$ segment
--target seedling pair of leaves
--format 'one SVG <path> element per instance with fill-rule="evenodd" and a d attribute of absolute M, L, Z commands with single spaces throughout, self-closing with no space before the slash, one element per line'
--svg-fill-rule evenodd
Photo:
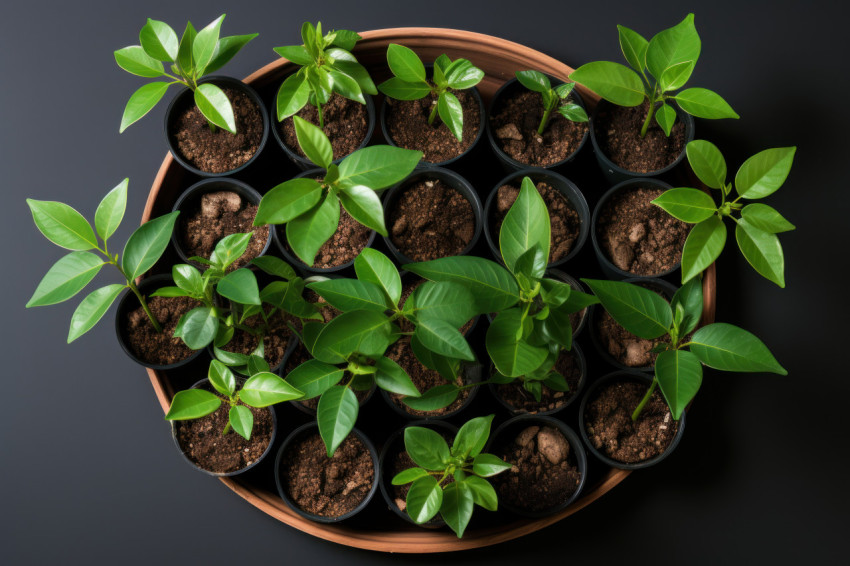
<path fill-rule="evenodd" d="M 693 14 L 689 14 L 686 18 L 674 27 L 661 31 L 648 41 L 638 33 L 618 24 L 619 39 L 622 52 L 631 69 L 619 63 L 603 61 L 587 63 L 578 68 L 570 75 L 570 79 L 589 88 L 606 100 L 619 106 L 632 107 L 642 104 L 645 100 L 649 102 L 649 108 L 640 132 L 641 137 L 645 137 L 653 116 L 668 137 L 677 118 L 672 102 L 676 103 L 685 112 L 697 117 L 711 119 L 740 118 L 721 96 L 711 90 L 696 87 L 674 92 L 684 87 L 691 76 L 701 51 L 701 41 L 695 28 Z"/>
<path fill-rule="evenodd" d="M 678 420 L 685 408 L 695 396 L 702 382 L 702 364 L 723 371 L 748 372 L 769 372 L 787 376 L 786 370 L 779 364 L 766 346 L 755 336 L 747 331 L 727 323 L 715 323 L 704 326 L 695 331 L 702 317 L 703 303 L 702 281 L 696 276 L 678 290 L 670 303 L 653 291 L 630 283 L 600 280 L 583 280 L 592 290 L 608 313 L 625 329 L 640 338 L 652 340 L 669 335 L 669 344 L 663 343 L 656 346 L 655 376 L 647 393 L 631 415 L 636 420 L 655 389 L 659 385 L 674 419 Z"/>
<path fill-rule="evenodd" d="M 526 388 L 534 394 L 541 383 L 557 390 L 566 390 L 566 380 L 552 369 L 561 350 L 572 348 L 572 332 L 569 315 L 597 302 L 595 297 L 573 290 L 567 283 L 544 277 L 549 256 L 550 242 L 550 218 L 544 202 L 530 178 L 525 177 L 517 199 L 504 219 L 499 237 L 500 249 L 506 268 L 486 259 L 470 256 L 445 258 L 406 266 L 408 270 L 432 281 L 455 282 L 465 286 L 471 294 L 476 313 L 496 314 L 486 334 L 486 348 L 498 374 L 493 381 L 497 383 L 506 383 L 518 378 L 529 384 Z"/>
<path fill-rule="evenodd" d="M 428 118 L 429 125 L 433 125 L 437 115 L 459 142 L 462 140 L 463 123 L 463 113 L 462 106 L 456 95 L 448 89 L 457 91 L 472 88 L 484 78 L 484 72 L 466 59 L 461 58 L 453 61 L 445 54 L 440 55 L 434 62 L 432 80 L 428 82 L 424 65 L 414 51 L 399 44 L 390 44 L 387 53 L 389 67 L 394 76 L 378 86 L 378 90 L 388 97 L 398 100 L 418 100 L 430 95 L 437 96 L 437 101 Z"/>
<path fill-rule="evenodd" d="M 493 415 L 471 419 L 462 426 L 455 437 L 451 449 L 440 434 L 430 429 L 422 427 L 407 427 L 404 432 L 405 450 L 418 467 L 404 470 L 391 479 L 394 486 L 412 483 L 406 499 L 407 514 L 418 524 L 426 523 L 439 513 L 448 526 L 461 538 L 472 516 L 474 504 L 493 512 L 497 510 L 498 498 L 495 490 L 486 478 L 510 469 L 511 465 L 494 455 L 482 452 L 489 437 Z"/>
<path fill-rule="evenodd" d="M 96 209 L 94 220 L 95 230 L 80 213 L 68 205 L 60 202 L 27 199 L 36 226 L 47 239 L 59 246 L 73 251 L 57 261 L 42 279 L 26 307 L 51 305 L 66 301 L 81 291 L 100 271 L 104 265 L 113 265 L 123 277 L 124 284 L 111 284 L 95 290 L 85 297 L 72 316 L 68 337 L 68 344 L 90 330 L 103 316 L 121 292 L 127 287 L 135 294 L 157 332 L 163 329 L 151 312 L 135 281 L 156 263 L 167 247 L 178 213 L 176 211 L 143 224 L 128 239 L 121 255 L 109 251 L 108 241 L 120 225 L 126 210 L 128 179 L 125 179 L 105 196 Z M 92 252 L 99 252 L 105 259 Z"/>
<path fill-rule="evenodd" d="M 236 128 L 232 105 L 222 89 L 211 83 L 198 84 L 201 78 L 218 70 L 228 62 L 250 41 L 259 34 L 220 37 L 220 28 L 226 15 L 222 15 L 198 32 L 189 21 L 179 42 L 175 32 L 167 23 L 149 19 L 140 32 L 140 45 L 128 46 L 114 52 L 115 60 L 120 67 L 131 74 L 147 78 L 157 78 L 164 77 L 171 80 L 152 82 L 144 85 L 132 94 L 125 108 L 120 127 L 121 132 L 147 114 L 163 97 L 171 85 L 180 84 L 192 90 L 196 105 L 214 130 L 216 126 L 235 134 Z M 166 71 L 163 62 L 170 62 L 170 73 Z"/>
<path fill-rule="evenodd" d="M 781 187 L 790 172 L 796 148 L 792 147 L 766 149 L 747 159 L 737 171 L 734 182 L 737 198 L 731 200 L 733 184 L 727 181 L 727 167 L 724 157 L 716 146 L 706 140 L 694 140 L 687 145 L 686 152 L 691 168 L 706 186 L 720 191 L 720 206 L 716 205 L 714 199 L 703 191 L 691 188 L 677 188 L 666 191 L 652 202 L 682 221 L 695 224 L 687 237 L 682 254 L 682 283 L 692 279 L 715 261 L 725 246 L 727 234 L 724 218 L 729 218 L 736 224 L 735 233 L 738 246 L 745 259 L 758 273 L 781 287 L 785 286 L 784 273 L 785 267 L 783 251 L 777 234 L 796 229 L 780 213 L 768 205 L 757 202 L 744 205 L 741 200 L 757 200 L 769 196 Z"/>
<path fill-rule="evenodd" d="M 276 104 L 278 121 L 281 121 L 299 112 L 308 102 L 317 108 L 320 127 L 324 127 L 322 105 L 327 104 L 333 93 L 362 104 L 366 103 L 364 94 L 374 95 L 378 92 L 367 71 L 350 52 L 361 38 L 360 34 L 347 30 L 338 30 L 322 35 L 321 21 L 315 27 L 309 22 L 305 22 L 301 29 L 302 45 L 275 47 L 274 52 L 300 66 L 298 71 L 287 78 L 281 85 L 277 94 Z"/>
<path fill-rule="evenodd" d="M 263 408 L 282 402 L 300 399 L 303 394 L 271 371 L 262 356 L 252 356 L 249 365 L 252 371 L 249 378 L 237 390 L 237 378 L 227 366 L 218 360 L 213 360 L 209 366 L 208 379 L 215 392 L 197 388 L 181 391 L 176 394 L 165 417 L 167 421 L 200 419 L 217 411 L 224 401 L 230 405 L 228 423 L 222 431 L 222 435 L 229 433 L 231 429 L 247 440 L 250 440 L 254 422 L 253 415 L 248 407 Z"/>
<path fill-rule="evenodd" d="M 337 230 L 340 217 L 340 205 L 359 223 L 386 236 L 383 208 L 377 191 L 398 183 L 410 174 L 422 158 L 422 152 L 387 146 L 372 146 L 358 150 L 343 159 L 338 165 L 334 164 L 331 143 L 321 129 L 295 115 L 293 119 L 299 145 L 307 157 L 326 172 L 321 180 L 303 177 L 284 182 L 271 189 L 262 199 L 253 225 L 274 224 L 286 224 L 286 237 L 290 247 L 305 264 L 312 265 L 319 249 Z"/>
<path fill-rule="evenodd" d="M 563 83 L 553 89 L 549 78 L 544 74 L 536 70 L 516 71 L 516 77 L 519 82 L 528 89 L 541 94 L 544 112 L 536 133 L 542 135 L 547 126 L 553 111 L 557 108 L 559 113 L 567 119 L 574 122 L 588 122 L 588 117 L 583 107 L 573 102 L 566 102 L 570 94 L 574 89 L 576 83 Z M 559 108 L 559 103 L 564 102 Z"/>

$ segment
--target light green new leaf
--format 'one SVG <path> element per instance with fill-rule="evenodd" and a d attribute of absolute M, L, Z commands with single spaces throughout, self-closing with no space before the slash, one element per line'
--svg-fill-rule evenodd
<path fill-rule="evenodd" d="M 769 233 L 779 233 L 794 230 L 795 226 L 788 221 L 777 211 L 768 205 L 760 203 L 753 203 L 744 207 L 741 212 L 742 216 L 747 222 L 751 226 Z"/>
<path fill-rule="evenodd" d="M 590 89 L 606 100 L 621 106 L 631 107 L 640 105 L 646 97 L 644 90 L 644 85 L 640 76 L 624 65 L 612 62 L 599 61 L 584 64 L 569 75 L 570 80 L 583 85 Z"/>
<path fill-rule="evenodd" d="M 702 382 L 702 367 L 696 355 L 691 352 L 683 350 L 673 350 L 659 353 L 655 363 L 655 376 L 675 420 L 679 420 L 686 406 L 695 396 Z"/>
<path fill-rule="evenodd" d="M 617 25 L 621 49 L 626 60 L 635 71 L 642 72 L 646 65 L 646 54 L 649 43 L 642 35 L 624 26 Z"/>
<path fill-rule="evenodd" d="M 529 177 L 525 177 L 522 182 L 521 189 L 516 200 L 505 217 L 499 235 L 499 246 L 505 265 L 516 274 L 516 260 L 534 246 L 538 246 L 542 253 L 543 257 L 549 258 L 550 238 L 550 220 L 548 210 L 536 187 Z"/>
<path fill-rule="evenodd" d="M 282 57 L 298 65 L 303 66 L 309 65 L 313 63 L 313 59 L 306 49 L 303 45 L 295 45 L 291 46 L 283 46 L 272 48 L 276 53 Z"/>
<path fill-rule="evenodd" d="M 438 103 L 438 114 L 445 125 L 458 141 L 462 141 L 463 127 L 463 110 L 460 102 L 455 95 L 449 92 L 444 92 L 439 96 Z"/>
<path fill-rule="evenodd" d="M 471 256 L 454 256 L 430 261 L 405 265 L 406 269 L 424 278 L 435 281 L 454 282 L 466 286 L 472 295 L 476 314 L 482 314 L 502 311 L 514 305 L 519 299 L 519 289 L 513 276 L 503 267 L 488 259 Z"/>
<path fill-rule="evenodd" d="M 707 119 L 738 118 L 740 117 L 721 96 L 711 90 L 695 87 L 682 91 L 674 97 L 682 109 L 694 116 Z"/>
<path fill-rule="evenodd" d="M 394 361 L 384 356 L 377 358 L 375 378 L 377 386 L 386 391 L 406 396 L 419 397 L 420 393 L 405 370 Z"/>
<path fill-rule="evenodd" d="M 415 523 L 420 524 L 427 522 L 437 515 L 443 502 L 443 491 L 436 478 L 429 475 L 424 475 L 415 480 L 409 490 L 406 498 L 407 512 L 409 516 Z"/>
<path fill-rule="evenodd" d="M 128 72 L 135 75 L 147 78 L 155 78 L 164 75 L 164 67 L 162 62 L 148 55 L 141 46 L 130 46 L 118 50 L 113 53 L 117 64 L 123 69 Z"/>
<path fill-rule="evenodd" d="M 356 421 L 359 410 L 359 405 L 356 395 L 349 387 L 339 386 L 333 386 L 323 393 L 319 400 L 317 411 L 317 418 L 320 434 L 325 444 L 328 458 L 332 457 L 336 449 L 345 439 L 352 430 Z"/>
<path fill-rule="evenodd" d="M 475 357 L 466 340 L 457 327 L 443 320 L 434 318 L 419 319 L 413 335 L 427 348 L 438 354 L 452 358 L 470 361 L 474 361 Z"/>
<path fill-rule="evenodd" d="M 411 483 L 420 478 L 428 476 L 428 471 L 417 467 L 415 468 L 410 468 L 399 473 L 394 476 L 391 481 L 392 485 L 404 485 L 408 483 Z"/>
<path fill-rule="evenodd" d="M 308 103 L 310 97 L 311 89 L 310 85 L 303 74 L 299 73 L 294 73 L 285 79 L 280 88 L 276 96 L 276 105 L 278 121 L 282 121 L 287 118 L 294 115 Z"/>
<path fill-rule="evenodd" d="M 212 386 L 221 394 L 229 397 L 234 394 L 236 386 L 236 379 L 233 373 L 225 364 L 218 360 L 212 360 L 208 370 L 208 378 Z"/>
<path fill-rule="evenodd" d="M 165 22 L 153 20 L 148 18 L 147 22 L 140 32 L 140 43 L 145 52 L 151 57 L 160 61 L 176 61 L 178 53 L 178 39 L 174 30 Z"/>
<path fill-rule="evenodd" d="M 213 309 L 209 307 L 197 307 L 182 316 L 174 332 L 174 336 L 182 338 L 184 342 L 190 349 L 197 350 L 205 347 L 211 343 L 215 337 L 219 326 L 219 321 Z"/>
<path fill-rule="evenodd" d="M 247 268 L 239 268 L 224 276 L 218 283 L 216 287 L 217 293 L 223 297 L 244 305 L 261 305 L 258 283 L 254 272 Z"/>
<path fill-rule="evenodd" d="M 318 251 L 327 240 L 331 238 L 338 228 L 340 215 L 340 208 L 339 199 L 329 192 L 315 207 L 293 219 L 286 224 L 286 235 L 289 245 L 299 258 L 307 265 L 312 265 Z"/>
<path fill-rule="evenodd" d="M 655 35 L 649 42 L 646 55 L 646 66 L 655 78 L 660 78 L 668 68 L 684 62 L 690 62 L 694 63 L 698 60 L 701 49 L 701 42 L 694 25 L 694 14 L 688 14 L 683 21 L 671 28 L 662 31 Z"/>
<path fill-rule="evenodd" d="M 203 294 L 203 279 L 198 269 L 193 266 L 185 264 L 177 264 L 172 267 L 172 277 L 177 287 L 188 292 L 192 296 L 199 296 Z"/>
<path fill-rule="evenodd" d="M 547 76 L 537 70 L 527 70 L 525 71 L 517 71 L 515 75 L 518 81 L 529 90 L 541 93 L 548 92 L 551 88 L 551 84 Z"/>
<path fill-rule="evenodd" d="M 396 306 L 400 300 L 402 289 L 401 279 L 395 266 L 389 258 L 379 251 L 372 248 L 364 248 L 354 262 L 355 272 L 359 280 L 375 284 L 382 289 L 392 306 Z"/>
<path fill-rule="evenodd" d="M 287 401 L 298 399 L 302 398 L 302 392 L 295 388 L 278 376 L 269 372 L 261 372 L 250 377 L 245 383 L 239 393 L 239 397 L 242 402 L 253 407 L 260 408 Z"/>
<path fill-rule="evenodd" d="M 492 454 L 478 454 L 473 461 L 473 472 L 477 475 L 484 477 L 490 477 L 507 470 L 511 468 L 511 464 L 503 460 Z"/>
<path fill-rule="evenodd" d="M 341 381 L 344 375 L 344 370 L 315 359 L 310 359 L 292 370 L 287 376 L 287 381 L 294 387 L 303 393 L 303 399 L 312 399 L 322 394 L 328 389 Z"/>
<path fill-rule="evenodd" d="M 450 528 L 457 534 L 458 538 L 462 538 L 463 535 L 472 515 L 474 502 L 471 490 L 465 482 L 457 482 L 457 481 L 448 485 L 443 491 L 443 501 L 440 510 L 440 514 Z"/>
<path fill-rule="evenodd" d="M 468 421 L 460 428 L 455 437 L 451 451 L 453 456 L 457 457 L 461 457 L 465 459 L 474 457 L 481 453 L 488 440 L 494 415 L 477 417 Z"/>
<path fill-rule="evenodd" d="M 207 120 L 215 125 L 235 134 L 236 128 L 232 105 L 223 90 L 217 86 L 211 83 L 203 83 L 197 87 L 194 92 L 194 99 L 198 108 Z"/>
<path fill-rule="evenodd" d="M 219 40 L 212 59 L 205 67 L 204 74 L 208 75 L 220 69 L 227 63 L 249 42 L 258 36 L 258 33 L 224 37 Z"/>
<path fill-rule="evenodd" d="M 391 71 L 398 78 L 404 81 L 413 83 L 426 81 L 426 72 L 422 62 L 415 52 L 404 46 L 392 43 L 388 46 L 387 53 L 387 61 Z"/>
<path fill-rule="evenodd" d="M 147 114 L 163 97 L 171 83 L 165 82 L 154 82 L 143 85 L 132 94 L 125 107 L 119 129 L 119 133 L 123 133 L 124 130 Z"/>
<path fill-rule="evenodd" d="M 106 262 L 90 252 L 76 251 L 68 254 L 59 259 L 48 271 L 42 279 L 26 306 L 26 308 L 50 305 L 62 302 L 71 298 L 84 288 L 97 274 Z"/>
<path fill-rule="evenodd" d="M 655 116 L 657 122 L 667 136 L 669 136 L 676 119 L 676 113 L 673 108 L 666 104 L 662 104 L 657 110 Z"/>
<path fill-rule="evenodd" d="M 337 194 L 343 207 L 354 220 L 367 227 L 378 232 L 384 236 L 388 235 L 384 219 L 384 212 L 381 201 L 376 192 L 367 186 L 359 185 L 349 185 Z"/>
<path fill-rule="evenodd" d="M 178 49 L 177 63 L 184 75 L 188 75 L 194 64 L 192 52 L 194 40 L 197 33 L 191 22 L 187 22 L 187 25 L 181 38 Z"/>
<path fill-rule="evenodd" d="M 305 120 L 297 116 L 293 116 L 293 121 L 298 142 L 302 150 L 311 161 L 322 168 L 327 169 L 333 160 L 333 150 L 329 139 L 320 128 Z"/>
<path fill-rule="evenodd" d="M 356 185 L 363 185 L 376 191 L 393 185 L 401 181 L 411 173 L 422 158 L 423 152 L 388 146 L 371 146 L 356 151 L 343 159 L 339 166 L 339 176 L 337 183 L 349 186 Z"/>
<path fill-rule="evenodd" d="M 334 69 L 330 69 L 329 74 L 333 84 L 333 91 L 337 93 L 344 98 L 358 102 L 362 104 L 367 104 L 360 86 L 356 80 L 348 75 Z"/>
<path fill-rule="evenodd" d="M 72 342 L 90 330 L 103 316 L 118 296 L 126 286 L 121 284 L 112 284 L 93 291 L 84 298 L 77 308 L 72 316 L 67 342 Z"/>
<path fill-rule="evenodd" d="M 361 91 L 371 95 L 377 95 L 378 91 L 374 83 L 365 67 L 355 61 L 337 60 L 334 64 L 335 69 L 344 74 L 352 78 L 358 84 Z"/>
<path fill-rule="evenodd" d="M 727 166 L 724 157 L 718 148 L 711 142 L 704 140 L 693 140 L 687 144 L 686 149 L 687 157 L 693 171 L 702 182 L 709 187 L 722 190 L 725 186 L 727 173 Z"/>
<path fill-rule="evenodd" d="M 697 189 L 687 188 L 674 188 L 665 192 L 651 202 L 660 207 L 677 219 L 693 224 L 706 220 L 714 214 L 717 210 L 714 200 L 706 193 Z"/>
<path fill-rule="evenodd" d="M 685 85 L 692 74 L 695 66 L 695 61 L 686 61 L 670 66 L 664 71 L 659 80 L 659 84 L 662 92 L 666 92 L 678 89 Z"/>
<path fill-rule="evenodd" d="M 59 246 L 70 250 L 83 251 L 97 248 L 97 240 L 94 231 L 88 221 L 76 210 L 64 203 L 52 201 L 41 201 L 27 198 L 27 203 L 30 209 L 36 226 L 47 239 Z"/>
<path fill-rule="evenodd" d="M 618 281 L 611 281 L 582 279 L 599 299 L 602 305 L 611 316 L 625 329 L 638 337 L 651 340 L 665 335 L 672 325 L 673 315 L 670 305 L 665 299 L 655 292 L 635 284 Z"/>
<path fill-rule="evenodd" d="M 717 258 L 725 246 L 727 231 L 723 221 L 717 216 L 713 216 L 695 225 L 687 237 L 683 250 L 681 263 L 682 277 L 682 282 L 685 283 L 709 267 Z"/>
<path fill-rule="evenodd" d="M 254 222 L 255 225 L 274 224 L 284 224 L 313 209 L 322 197 L 322 184 L 310 178 L 295 178 L 280 184 L 271 189 L 261 200 Z"/>
<path fill-rule="evenodd" d="M 736 239 L 739 247 L 746 260 L 759 274 L 783 288 L 785 287 L 784 272 L 785 267 L 783 250 L 776 234 L 761 230 L 750 224 L 745 217 L 737 221 L 736 232 Z"/>
<path fill-rule="evenodd" d="M 220 406 L 222 402 L 220 398 L 211 392 L 199 389 L 188 389 L 188 390 L 177 392 L 172 400 L 169 410 L 165 416 L 165 420 L 182 420 L 197 419 L 215 412 Z"/>
<path fill-rule="evenodd" d="M 466 59 L 457 59 L 446 68 L 444 75 L 449 87 L 456 90 L 465 90 L 471 88 L 480 83 L 484 76 L 484 72 L 480 69 L 474 66 L 471 62 Z"/>
<path fill-rule="evenodd" d="M 95 226 L 98 234 L 104 241 L 111 237 L 122 221 L 126 207 L 128 182 L 130 181 L 125 178 L 122 182 L 110 191 L 102 200 L 98 206 L 95 213 Z"/>
<path fill-rule="evenodd" d="M 358 41 L 363 38 L 356 32 L 349 30 L 335 30 L 335 36 L 333 40 L 333 44 L 348 51 L 352 50 Z"/>
<path fill-rule="evenodd" d="M 128 280 L 132 280 L 142 275 L 154 265 L 164 252 L 169 242 L 179 211 L 174 211 L 166 215 L 150 220 L 135 230 L 126 243 L 121 261 L 123 270 Z"/>
<path fill-rule="evenodd" d="M 247 407 L 243 405 L 235 405 L 230 408 L 229 413 L 229 422 L 234 431 L 247 440 L 250 440 L 250 438 L 253 426 L 253 415 Z"/>
<path fill-rule="evenodd" d="M 392 308 L 380 287 L 367 281 L 343 278 L 312 282 L 306 286 L 319 294 L 332 306 L 343 312 L 362 310 L 370 310 L 382 313 L 388 309 Z"/>
<path fill-rule="evenodd" d="M 531 345 L 518 337 L 522 325 L 521 318 L 521 313 L 519 309 L 509 309 L 498 314 L 488 329 L 486 336 L 486 348 L 497 370 L 503 375 L 513 377 L 525 375 L 539 368 L 548 357 L 548 349 Z"/>
<path fill-rule="evenodd" d="M 216 245 L 213 252 L 210 257 L 211 263 L 223 270 L 227 268 L 244 254 L 252 236 L 251 232 L 231 234 L 221 239 Z"/>
<path fill-rule="evenodd" d="M 578 122 L 582 123 L 590 121 L 589 120 L 586 110 L 578 104 L 568 103 L 558 107 L 558 112 L 567 119 L 574 122 Z"/>
<path fill-rule="evenodd" d="M 749 199 L 757 199 L 765 197 L 771 194 L 781 187 L 790 172 L 796 147 L 785 147 L 768 149 L 760 152 L 746 160 L 739 169 L 735 178 L 735 184 L 736 190 L 741 197 Z"/>
<path fill-rule="evenodd" d="M 412 83 L 406 82 L 396 77 L 392 77 L 377 86 L 379 91 L 390 98 L 397 100 L 418 100 L 430 94 L 431 90 L 430 86 L 426 83 Z"/>
<path fill-rule="evenodd" d="M 194 40 L 192 50 L 195 69 L 195 77 L 197 78 L 205 74 L 207 65 L 211 62 L 215 53 L 220 34 L 220 30 L 225 14 L 222 15 L 198 32 Z"/>
<path fill-rule="evenodd" d="M 787 371 L 779 364 L 764 343 L 755 336 L 747 331 L 726 323 L 714 323 L 699 329 L 694 335 L 691 341 L 690 350 L 707 366 L 720 370 L 738 372 L 770 372 L 782 375 L 787 375 Z"/>

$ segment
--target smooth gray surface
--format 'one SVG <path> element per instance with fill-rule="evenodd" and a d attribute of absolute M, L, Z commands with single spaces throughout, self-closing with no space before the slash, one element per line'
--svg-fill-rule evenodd
<path fill-rule="evenodd" d="M 750 272 L 736 256 L 728 254 L 719 269 L 718 319 L 739 324 L 763 338 L 790 372 L 790 376 L 708 374 L 688 421 L 688 430 L 676 454 L 658 468 L 633 475 L 616 490 L 568 520 L 522 540 L 479 551 L 440 557 L 395 557 L 343 548 L 302 534 L 267 517 L 179 460 L 145 374 L 116 345 L 110 313 L 96 329 L 71 346 L 66 345 L 67 324 L 76 302 L 26 311 L 23 306 L 45 271 L 63 253 L 38 235 L 24 203 L 25 197 L 66 201 L 90 216 L 102 195 L 126 176 L 131 178 L 127 220 L 115 238 L 124 240 L 140 217 L 145 198 L 167 148 L 160 129 L 164 105 L 120 136 L 117 129 L 127 96 L 142 83 L 116 67 L 111 51 L 137 41 L 136 36 L 148 15 L 181 28 L 188 18 L 202 25 L 226 10 L 225 33 L 261 33 L 224 71 L 239 78 L 276 58 L 271 47 L 296 42 L 301 21 L 321 19 L 328 26 L 361 30 L 401 26 L 451 27 L 487 33 L 529 45 L 575 66 L 590 60 L 620 60 L 615 24 L 622 23 L 647 35 L 678 22 L 687 11 L 682 3 L 521 1 L 399 3 L 395 2 L 195 2 L 19 2 L 6 5 L 0 23 L 0 115 L 4 205 L 0 230 L 7 256 L 2 281 L 5 373 L 0 428 L 3 463 L 0 538 L 4 564 L 294 563 L 304 560 L 349 564 L 400 563 L 510 563 L 544 556 L 566 563 L 830 563 L 845 561 L 848 506 L 846 412 L 850 395 L 842 334 L 847 312 L 846 278 L 826 260 L 828 252 L 845 256 L 848 103 L 847 35 L 833 2 L 775 3 L 714 2 L 694 7 L 704 52 L 690 84 L 717 89 L 743 117 L 740 121 L 699 122 L 699 136 L 716 142 L 734 170 L 747 156 L 767 147 L 798 145 L 798 156 L 787 185 L 769 201 L 799 227 L 783 237 L 788 265 L 787 289 L 781 290 Z"/>

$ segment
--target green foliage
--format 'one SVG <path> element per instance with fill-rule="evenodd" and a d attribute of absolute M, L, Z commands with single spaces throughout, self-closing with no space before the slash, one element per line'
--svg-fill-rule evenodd
<path fill-rule="evenodd" d="M 704 140 L 694 140 L 687 145 L 686 151 L 689 162 L 696 175 L 704 184 L 720 192 L 720 204 L 716 206 L 714 198 L 702 191 L 690 188 L 677 188 L 666 191 L 652 202 L 678 219 L 695 225 L 688 236 L 682 253 L 682 282 L 687 282 L 703 271 L 717 259 L 725 246 L 727 235 L 724 219 L 729 217 L 736 225 L 735 234 L 739 249 L 749 264 L 761 275 L 784 288 L 784 254 L 776 234 L 793 230 L 794 226 L 769 205 L 756 202 L 748 204 L 740 202 L 760 199 L 770 195 L 780 188 L 790 173 L 796 147 L 766 149 L 747 159 L 738 170 L 733 183 L 727 183 L 727 164 L 716 145 Z M 731 195 L 734 188 L 738 196 L 733 200 Z"/>
<path fill-rule="evenodd" d="M 541 72 L 534 70 L 516 71 L 516 77 L 519 82 L 528 89 L 534 92 L 540 93 L 544 111 L 542 118 L 537 131 L 541 136 L 545 130 L 553 111 L 557 108 L 559 113 L 569 120 L 576 122 L 588 122 L 588 117 L 583 107 L 575 103 L 566 101 L 575 87 L 575 83 L 564 83 L 553 89 L 549 78 Z"/>
<path fill-rule="evenodd" d="M 450 448 L 442 436 L 431 429 L 420 427 L 407 427 L 404 432 L 404 442 L 407 453 L 418 467 L 402 471 L 391 479 L 394 486 L 412 483 L 406 499 L 406 509 L 409 516 L 418 524 L 426 523 L 439 513 L 451 529 L 461 538 L 470 520 L 474 503 L 491 511 L 497 511 L 497 495 L 491 484 L 485 478 L 510 469 L 511 465 L 493 455 L 481 453 L 490 434 L 493 415 L 471 419 L 460 428 Z"/>
<path fill-rule="evenodd" d="M 437 99 L 428 121 L 432 126 L 437 115 L 459 142 L 462 140 L 463 114 L 461 105 L 453 91 L 465 90 L 474 87 L 484 78 L 484 72 L 473 66 L 471 62 L 463 58 L 452 61 L 444 54 L 437 58 L 434 63 L 431 81 L 427 79 L 425 67 L 420 58 L 409 48 L 396 44 L 390 44 L 387 51 L 387 60 L 393 77 L 377 86 L 384 95 L 397 100 L 417 100 L 433 94 Z"/>
<path fill-rule="evenodd" d="M 674 27 L 661 31 L 648 41 L 636 32 L 623 26 L 618 26 L 620 46 L 629 67 L 613 62 L 592 62 L 581 66 L 570 75 L 570 79 L 589 88 L 613 104 L 629 107 L 637 106 L 648 100 L 649 108 L 640 133 L 645 136 L 654 114 L 659 125 L 668 137 L 676 119 L 676 111 L 669 105 L 675 101 L 685 113 L 702 118 L 714 119 L 739 117 L 724 99 L 712 91 L 702 88 L 690 88 L 680 91 L 690 79 L 701 51 L 701 41 L 695 28 L 693 14 L 689 14 L 686 18 Z"/>
<path fill-rule="evenodd" d="M 259 34 L 220 37 L 220 29 L 225 15 L 223 14 L 198 33 L 189 21 L 179 43 L 175 31 L 166 23 L 149 18 L 140 33 L 140 44 L 123 48 L 114 52 L 116 63 L 127 72 L 146 78 L 164 78 L 170 80 L 153 82 L 142 86 L 132 94 L 124 110 L 120 127 L 120 133 L 147 114 L 163 97 L 171 84 L 181 84 L 193 91 L 195 103 L 214 130 L 216 126 L 235 134 L 236 128 L 232 106 L 221 88 L 210 83 L 198 84 L 201 78 L 218 70 Z M 170 62 L 169 73 L 162 62 Z"/>

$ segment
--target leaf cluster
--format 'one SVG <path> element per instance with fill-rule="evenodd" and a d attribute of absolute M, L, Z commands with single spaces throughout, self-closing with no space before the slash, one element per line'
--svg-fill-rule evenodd
<path fill-rule="evenodd" d="M 220 37 L 220 28 L 226 15 L 222 15 L 198 32 L 189 21 L 179 42 L 176 32 L 164 22 L 148 19 L 139 36 L 140 44 L 126 47 L 114 52 L 116 63 L 127 72 L 145 78 L 165 78 L 171 80 L 151 82 L 141 87 L 132 94 L 125 108 L 120 128 L 121 132 L 148 113 L 162 99 L 170 85 L 181 84 L 194 92 L 194 100 L 198 108 L 211 125 L 217 126 L 235 134 L 236 128 L 233 110 L 229 100 L 221 88 L 210 83 L 198 84 L 201 78 L 218 70 L 233 58 L 244 46 L 259 34 Z M 170 63 L 170 73 L 165 70 L 164 62 Z"/>
<path fill-rule="evenodd" d="M 567 102 L 568 97 L 574 89 L 576 83 L 563 83 L 553 89 L 549 78 L 541 72 L 533 70 L 516 71 L 516 77 L 519 82 L 528 89 L 541 94 L 544 112 L 537 133 L 542 136 L 548 124 L 552 111 L 557 108 L 559 113 L 567 119 L 574 122 L 588 122 L 588 117 L 584 108 L 573 102 Z M 560 107 L 558 106 L 562 101 L 564 102 Z"/>

